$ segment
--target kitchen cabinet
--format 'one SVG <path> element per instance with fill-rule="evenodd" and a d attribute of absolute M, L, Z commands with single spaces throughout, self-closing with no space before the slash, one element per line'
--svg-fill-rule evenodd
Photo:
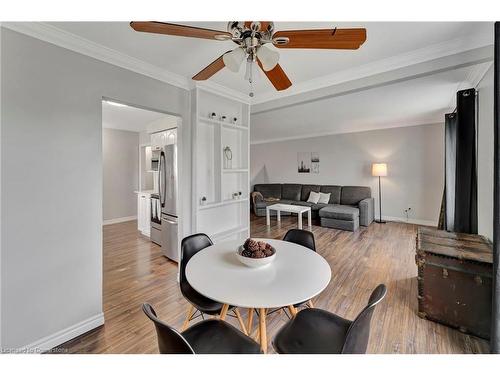
<path fill-rule="evenodd" d="M 161 150 L 163 146 L 170 144 L 175 144 L 176 142 L 176 136 L 177 132 L 174 130 L 166 130 L 158 132 L 151 134 L 151 147 L 153 151 L 159 151 Z"/>
<path fill-rule="evenodd" d="M 138 206 L 137 210 L 138 214 L 138 230 L 144 235 L 149 237 L 150 235 L 151 206 L 151 193 L 147 192 L 142 192 L 138 191 L 137 194 L 137 202 Z"/>
<path fill-rule="evenodd" d="M 156 151 L 161 150 L 161 149 L 166 143 L 166 131 L 160 131 L 162 132 L 152 133 L 151 136 L 151 143 L 152 149 Z"/>

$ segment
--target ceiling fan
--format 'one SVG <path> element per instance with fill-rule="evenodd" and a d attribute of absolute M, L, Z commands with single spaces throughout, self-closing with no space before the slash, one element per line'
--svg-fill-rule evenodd
<path fill-rule="evenodd" d="M 231 40 L 239 46 L 234 49 L 225 53 L 191 78 L 198 81 L 206 80 L 225 67 L 234 72 L 238 72 L 242 64 L 246 59 L 246 69 L 245 80 L 249 81 L 252 90 L 254 70 L 256 63 L 261 68 L 274 87 L 279 91 L 289 88 L 292 84 L 279 64 L 279 53 L 273 49 L 268 48 L 265 44 L 271 44 L 278 48 L 334 49 L 357 49 L 366 41 L 366 28 L 296 30 L 274 31 L 274 22 L 266 21 L 230 21 L 227 27 L 227 31 L 221 31 L 162 22 L 131 22 L 130 25 L 135 31 L 169 35 L 208 39 L 222 41 Z M 253 96 L 252 91 L 249 96 Z"/>

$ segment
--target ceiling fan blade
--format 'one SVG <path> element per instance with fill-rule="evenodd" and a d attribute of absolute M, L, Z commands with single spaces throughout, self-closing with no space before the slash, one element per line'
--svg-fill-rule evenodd
<path fill-rule="evenodd" d="M 178 36 L 220 40 L 226 40 L 231 39 L 232 35 L 228 32 L 181 25 L 169 23 L 155 22 L 137 22 L 133 21 L 129 24 L 135 31 Z"/>
<path fill-rule="evenodd" d="M 258 64 L 264 73 L 271 82 L 276 89 L 276 90 L 281 91 L 286 89 L 290 87 L 292 83 L 287 76 L 279 64 L 278 64 L 272 69 L 268 71 L 264 71 L 262 64 L 258 58 L 257 60 Z"/>
<path fill-rule="evenodd" d="M 362 28 L 336 29 L 299 30 L 279 31 L 273 34 L 273 40 L 277 38 L 288 38 L 288 43 L 280 44 L 279 40 L 273 44 L 278 48 L 301 48 L 324 49 L 357 49 L 366 41 L 366 29 Z"/>
<path fill-rule="evenodd" d="M 225 67 L 225 65 L 223 59 L 224 54 L 218 58 L 198 73 L 194 76 L 192 78 L 193 80 L 200 81 L 205 80 L 211 77 L 216 73 Z"/>

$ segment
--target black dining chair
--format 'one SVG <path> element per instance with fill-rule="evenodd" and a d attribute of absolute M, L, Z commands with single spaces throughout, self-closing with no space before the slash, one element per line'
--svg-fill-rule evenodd
<path fill-rule="evenodd" d="M 387 290 L 385 285 L 380 284 L 372 293 L 366 306 L 353 321 L 348 320 L 327 311 L 314 308 L 302 310 L 291 320 L 284 325 L 274 338 L 273 345 L 277 353 L 284 354 L 362 354 L 366 352 L 370 333 L 370 326 L 372 315 L 376 305 L 384 299 Z"/>
<path fill-rule="evenodd" d="M 315 241 L 313 233 L 309 231 L 300 229 L 291 229 L 284 235 L 283 241 L 291 242 L 305 247 L 310 249 L 316 253 Z M 311 300 L 305 301 L 295 304 L 294 307 L 296 308 L 307 305 L 312 308 L 314 306 Z M 284 311 L 286 312 L 286 308 Z"/>
<path fill-rule="evenodd" d="M 141 306 L 144 312 L 155 325 L 157 336 L 159 351 L 162 354 L 261 354 L 260 345 L 243 333 L 226 322 L 216 319 L 204 320 L 192 326 L 182 333 L 180 333 L 160 320 L 158 318 L 156 313 L 150 304 L 146 303 Z"/>
<path fill-rule="evenodd" d="M 314 251 L 316 251 L 315 241 L 313 233 L 309 231 L 300 229 L 291 229 L 284 235 L 283 241 L 291 242 L 308 248 Z"/>
<path fill-rule="evenodd" d="M 315 241 L 313 233 L 309 231 L 300 229 L 289 229 L 283 238 L 283 241 L 285 241 L 297 244 L 303 246 L 316 252 Z M 283 307 L 281 308 L 277 308 L 267 311 L 266 315 L 270 315 L 280 311 L 284 311 L 288 318 L 291 318 L 287 311 L 287 308 Z M 313 302 L 310 300 L 294 304 L 295 308 L 303 307 L 307 306 L 312 308 L 314 307 Z M 256 310 L 257 316 L 259 312 Z"/>
<path fill-rule="evenodd" d="M 197 253 L 214 244 L 206 234 L 198 233 L 184 238 L 181 243 L 180 276 L 180 289 L 183 296 L 189 303 L 188 309 L 184 323 L 182 327 L 183 332 L 189 325 L 190 321 L 199 317 L 204 318 L 204 314 L 211 315 L 220 315 L 223 304 L 206 297 L 197 292 L 190 284 L 186 277 L 186 267 L 189 260 Z M 235 306 L 228 309 L 236 316 L 243 332 L 246 333 L 246 327 L 238 310 Z"/>

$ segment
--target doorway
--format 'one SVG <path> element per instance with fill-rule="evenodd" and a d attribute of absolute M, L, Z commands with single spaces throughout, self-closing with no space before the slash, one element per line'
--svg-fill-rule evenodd
<path fill-rule="evenodd" d="M 182 173 L 178 158 L 182 146 L 179 141 L 181 134 L 182 122 L 181 117 L 160 111 L 128 104 L 108 98 L 102 98 L 102 127 L 103 173 L 102 185 L 103 203 L 103 226 L 133 221 L 137 223 L 136 229 L 141 235 L 160 247 L 164 255 L 173 262 L 178 262 L 180 240 L 178 234 L 183 232 L 178 228 L 182 225 L 181 214 L 181 201 L 177 194 L 179 177 Z"/>

